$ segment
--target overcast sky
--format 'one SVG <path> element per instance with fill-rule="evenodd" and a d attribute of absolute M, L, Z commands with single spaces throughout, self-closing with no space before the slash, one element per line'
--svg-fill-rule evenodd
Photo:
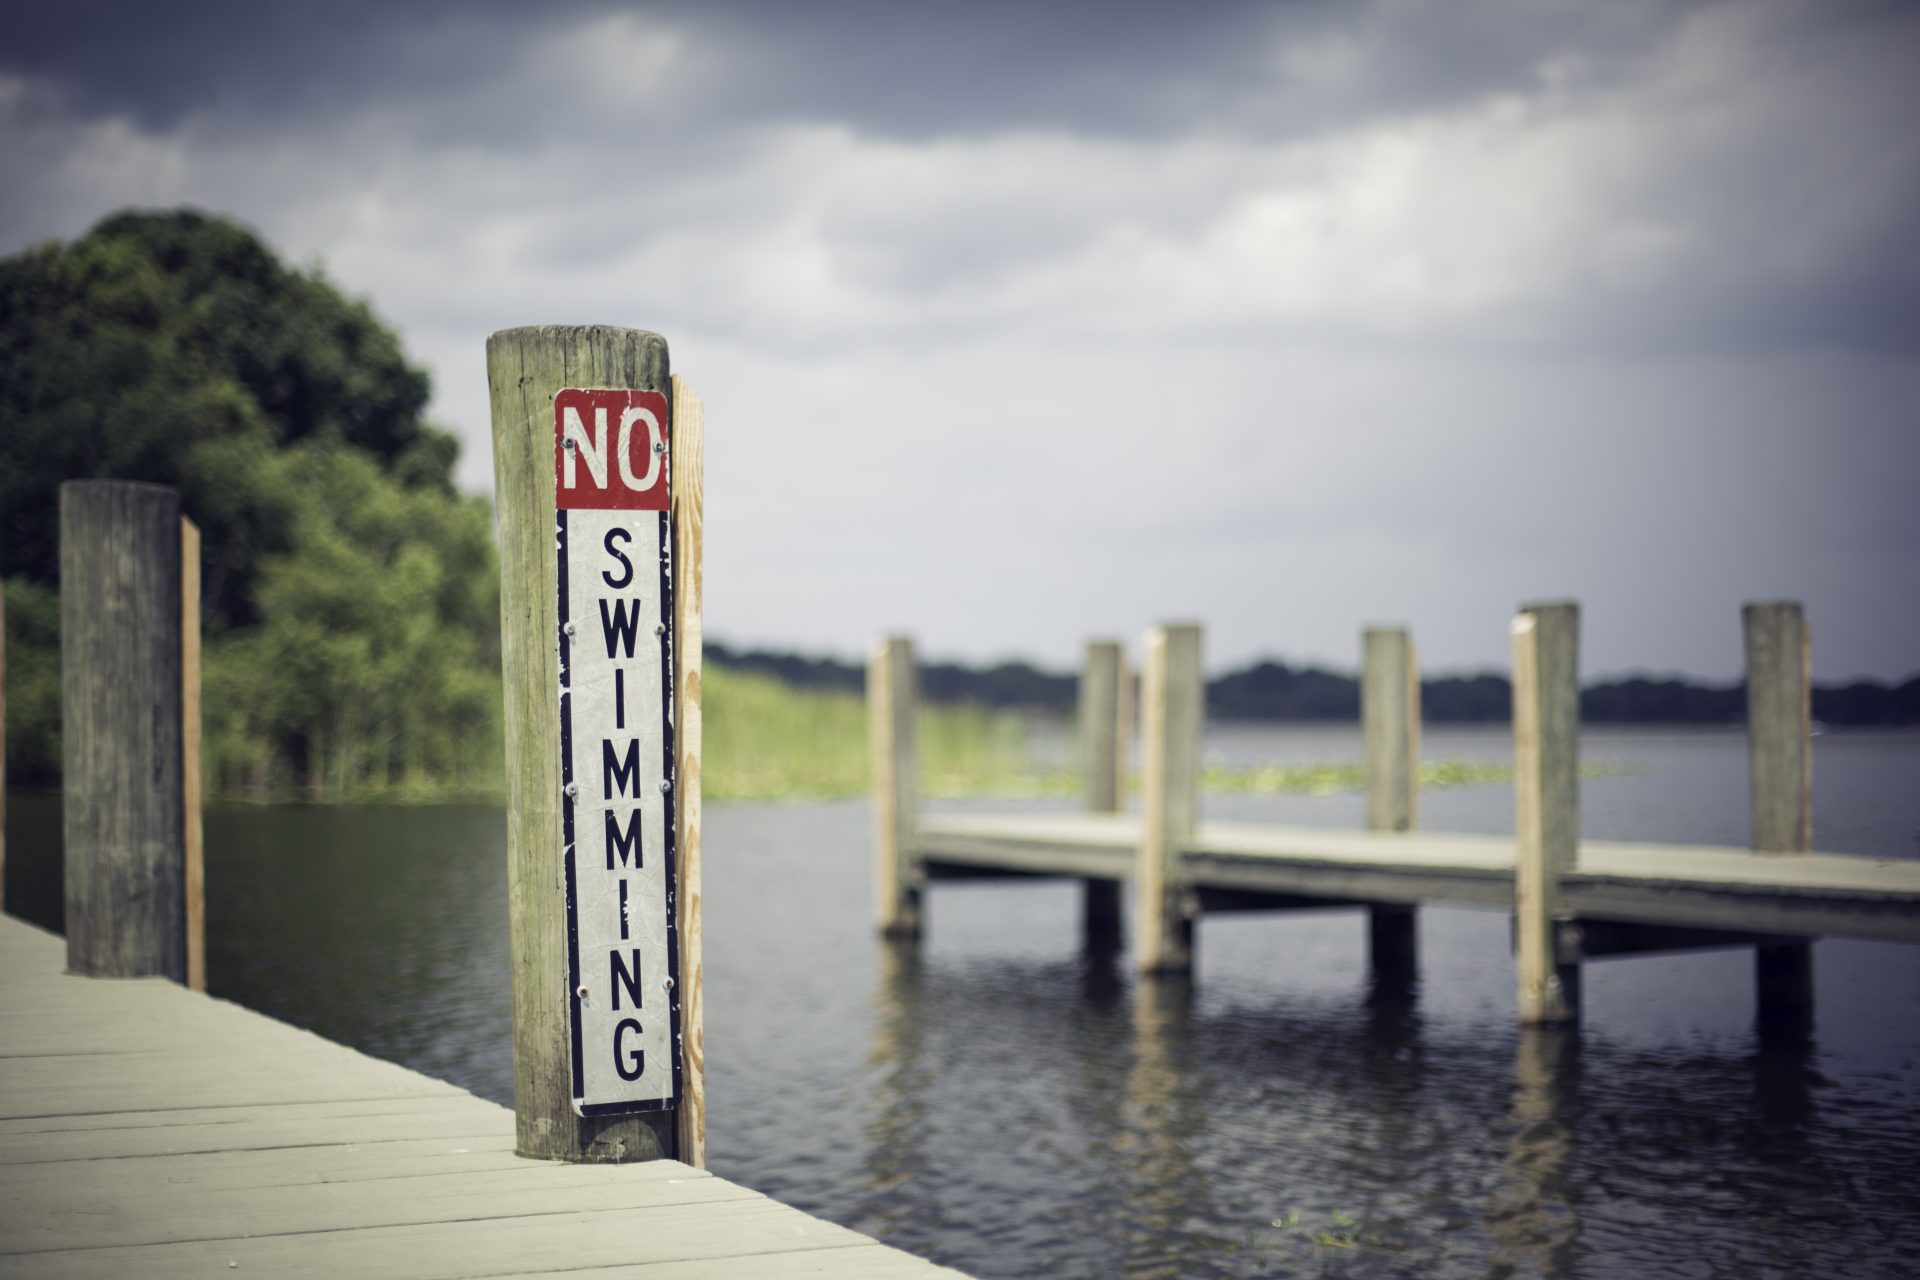
<path fill-rule="evenodd" d="M 492 489 L 483 343 L 491 330 L 529 323 L 613 323 L 659 330 L 708 407 L 708 628 L 729 641 L 856 655 L 883 629 L 910 630 L 932 656 L 1072 661 L 1083 639 L 1181 617 L 1203 620 L 1214 670 L 1267 654 L 1352 668 L 1364 623 L 1409 623 L 1429 671 L 1505 666 L 1511 610 L 1527 598 L 1580 599 L 1585 673 L 1738 674 L 1742 600 L 1798 597 L 1811 611 L 1817 675 L 1903 678 L 1920 664 L 1920 5 L 1845 3 L 1470 3 L 806 5 L 63 3 L 0 15 L 0 253 L 79 234 L 115 208 L 190 203 L 234 216 L 371 304 L 434 378 L 433 417 L 463 439 L 462 484 Z"/>

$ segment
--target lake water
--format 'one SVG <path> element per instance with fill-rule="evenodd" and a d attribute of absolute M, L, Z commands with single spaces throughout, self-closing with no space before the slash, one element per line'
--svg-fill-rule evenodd
<path fill-rule="evenodd" d="M 983 1277 L 1435 1276 L 1908 1277 L 1920 1270 L 1920 947 L 1835 941 L 1816 944 L 1817 1020 L 1811 1041 L 1770 1042 L 1754 1028 L 1751 952 L 1701 953 L 1590 965 L 1580 1033 L 1519 1034 L 1505 914 L 1424 908 L 1416 990 L 1371 989 L 1359 912 L 1221 917 L 1203 922 L 1194 983 L 1150 985 L 1078 953 L 1076 885 L 939 884 L 930 894 L 930 934 L 916 953 L 871 936 L 868 806 L 855 802 L 708 808 L 706 907 L 710 1162 L 714 1170 L 815 1213 Z M 210 977 L 214 993 L 512 1104 L 503 817 L 491 808 L 215 807 L 207 818 Z M 1747 832 L 1744 740 L 1732 733 L 1590 732 L 1582 753 L 1642 770 L 1582 784 L 1587 835 L 1743 845 Z M 1823 849 L 1914 856 L 1920 813 L 1920 734 L 1829 734 L 1816 740 L 1816 844 Z M 17 914 L 55 923 L 58 799 L 16 796 L 9 806 L 9 900 Z M 1359 758 L 1356 729 L 1218 729 L 1208 753 L 1225 762 Z M 1209 815 L 1357 827 L 1360 797 L 1210 797 Z M 1486 787 L 1425 794 L 1421 821 L 1432 830 L 1510 831 L 1510 790 Z M 1503 731 L 1430 729 L 1427 757 L 1506 758 Z"/>

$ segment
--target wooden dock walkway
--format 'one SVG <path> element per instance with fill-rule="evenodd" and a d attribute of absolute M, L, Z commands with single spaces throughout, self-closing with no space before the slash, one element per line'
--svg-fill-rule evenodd
<path fill-rule="evenodd" d="M 1830 936 L 1920 942 L 1920 861 L 1818 853 L 1780 855 L 1714 847 L 1581 840 L 1574 868 L 1560 876 L 1565 911 L 1587 925 L 1589 955 L 1594 953 L 1598 921 L 1811 937 Z M 1373 832 L 1216 822 L 1199 824 L 1195 838 L 1179 850 L 1186 885 L 1200 895 L 1202 911 L 1405 903 L 1430 903 L 1513 909 L 1517 842 L 1510 837 L 1404 832 Z M 925 817 L 916 828 L 910 848 L 932 880 L 997 874 L 1125 880 L 1133 876 L 1142 824 L 1136 814 Z"/>
<path fill-rule="evenodd" d="M 63 940 L 10 917 L 0 917 L 0 1276 L 44 1277 L 261 1275 L 391 1277 L 511 1276 L 560 1273 L 670 1280 L 806 1276 L 915 1280 L 958 1275 L 677 1161 L 597 1166 L 538 1161 L 514 1155 L 514 1114 L 471 1094 L 163 979 L 97 979 L 66 975 Z"/>
<path fill-rule="evenodd" d="M 1368 830 L 1354 831 L 1203 821 L 1200 813 L 1205 689 L 1197 624 L 1164 625 L 1148 632 L 1139 695 L 1140 809 L 1127 813 L 1133 693 L 1117 641 L 1091 642 L 1081 680 L 1079 722 L 1086 813 L 923 815 L 917 786 L 917 671 L 910 637 L 890 637 L 874 650 L 868 672 L 876 824 L 875 879 L 878 926 L 888 937 L 915 938 L 924 930 L 926 886 L 944 880 L 1002 877 L 1072 878 L 1083 882 L 1083 932 L 1089 951 L 1112 951 L 1130 941 L 1137 969 L 1148 976 L 1191 972 L 1197 921 L 1214 912 L 1365 908 L 1375 976 L 1403 984 L 1417 963 L 1417 906 L 1437 903 L 1511 911 L 1515 923 L 1516 1011 L 1522 1024 L 1576 1023 L 1584 961 L 1714 947 L 1753 948 L 1760 1010 L 1770 1032 L 1801 1034 L 1811 1024 L 1811 941 L 1825 936 L 1920 943 L 1920 860 L 1813 852 L 1808 633 L 1800 605 L 1775 601 L 1745 608 L 1753 848 L 1582 840 L 1579 836 L 1578 606 L 1566 602 L 1527 606 L 1512 623 L 1515 835 L 1500 837 L 1418 832 L 1420 685 L 1410 635 L 1398 628 L 1366 631 L 1361 696 L 1368 790 Z M 1122 885 L 1132 888 L 1132 927 L 1123 923 Z"/>

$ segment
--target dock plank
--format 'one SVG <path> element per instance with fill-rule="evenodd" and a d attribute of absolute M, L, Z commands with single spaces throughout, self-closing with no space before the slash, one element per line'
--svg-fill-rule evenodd
<path fill-rule="evenodd" d="M 662 1208 L 628 1208 L 489 1218 L 461 1218 L 416 1225 L 244 1236 L 221 1234 L 176 1243 L 72 1249 L 0 1256 L 0 1276 L 71 1278 L 122 1275 L 150 1277 L 200 1276 L 232 1269 L 248 1276 L 325 1277 L 348 1275 L 374 1280 L 399 1280 L 569 1272 L 592 1267 L 641 1267 L 655 1263 L 728 1262 L 714 1274 L 730 1274 L 733 1260 L 758 1255 L 786 1255 L 867 1243 L 853 1231 L 811 1218 L 762 1197 Z M 920 1260 L 896 1254 L 908 1264 L 896 1275 L 926 1275 Z"/>
<path fill-rule="evenodd" d="M 515 1156 L 513 1113 L 458 1089 L 161 979 L 102 980 L 67 976 L 59 938 L 0 916 L 0 1276 L 204 1275 L 210 1272 L 299 1276 L 506 1276 L 556 1273 L 669 1277 L 843 1276 L 879 1280 L 958 1275 L 676 1161 L 577 1166 Z"/>
<path fill-rule="evenodd" d="M 1562 881 L 1565 904 L 1579 915 L 1617 920 L 1820 936 L 1920 941 L 1920 859 L 1876 858 L 1828 853 L 1783 854 L 1680 844 L 1580 841 L 1575 868 Z M 1391 832 L 1211 822 L 1201 824 L 1184 852 L 1188 882 L 1206 888 L 1355 902 L 1437 903 L 1512 909 L 1515 846 L 1513 838 L 1426 832 Z M 924 819 L 914 846 L 936 868 L 1003 869 L 1038 875 L 1130 877 L 1140 830 L 1136 814 L 941 815 Z"/>

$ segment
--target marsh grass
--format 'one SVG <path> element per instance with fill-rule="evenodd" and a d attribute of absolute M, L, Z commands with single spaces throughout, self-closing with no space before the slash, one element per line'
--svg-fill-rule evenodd
<path fill-rule="evenodd" d="M 704 673 L 703 794 L 714 801 L 864 796 L 869 786 L 868 723 L 864 698 L 851 692 L 797 688 L 765 675 L 709 666 Z M 1028 769 L 1027 724 L 1019 715 L 967 705 L 923 706 L 918 724 L 922 792 L 937 796 L 1042 794 L 1038 788 L 1077 785 L 1070 776 L 1040 780 Z"/>
<path fill-rule="evenodd" d="M 864 698 L 853 692 L 799 688 L 762 674 L 710 666 L 705 670 L 703 791 L 709 800 L 761 801 L 862 796 L 869 789 L 868 726 Z M 922 794 L 938 797 L 1071 797 L 1080 793 L 1080 776 L 1070 769 L 1036 767 L 1028 750 L 1029 722 L 1017 713 L 968 705 L 923 705 L 918 722 Z M 1365 768 L 1358 762 L 1322 761 L 1236 767 L 1208 766 L 1202 787 L 1219 794 L 1331 794 L 1365 790 Z M 1508 762 L 1441 760 L 1422 763 L 1422 788 L 1510 784 L 1514 772 Z M 1583 777 L 1605 777 L 1639 772 L 1635 766 L 1600 760 L 1582 766 Z"/>

